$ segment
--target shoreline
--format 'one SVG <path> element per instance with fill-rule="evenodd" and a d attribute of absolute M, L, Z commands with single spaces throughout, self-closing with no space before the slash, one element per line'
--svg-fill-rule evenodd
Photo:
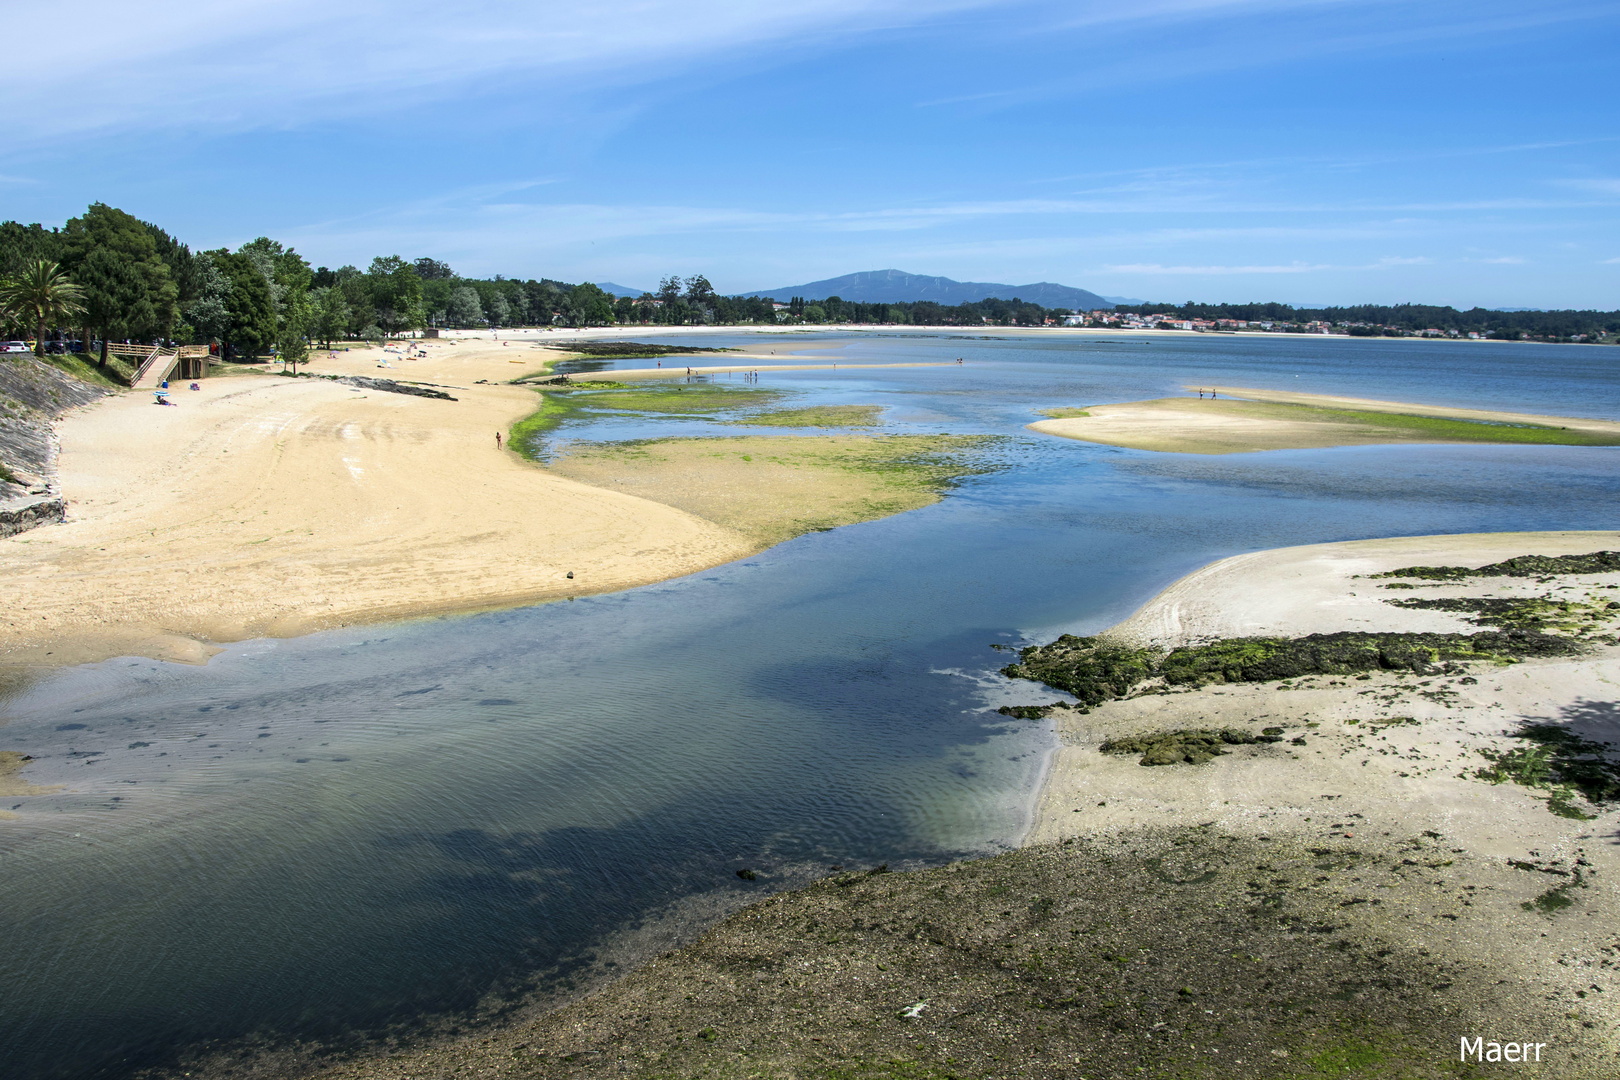
<path fill-rule="evenodd" d="M 200 381 L 201 390 L 173 395 L 178 407 L 155 408 L 145 393 L 112 394 L 57 419 L 59 490 L 67 503 L 64 522 L 0 539 L 0 568 L 14 603 L 0 619 L 0 675 L 13 676 L 129 655 L 203 665 L 226 644 L 263 637 L 283 638 L 362 624 L 480 613 L 651 585 L 758 554 L 783 539 L 612 483 L 585 482 L 529 461 L 494 437 L 541 408 L 540 386 L 509 381 L 525 372 L 544 373 L 569 356 L 520 344 L 429 339 L 411 344 L 425 359 L 372 348 L 316 352 L 304 378 L 284 378 L 260 367 Z M 686 365 L 571 375 L 578 383 L 685 378 Z M 454 401 L 385 392 L 364 382 L 381 378 L 423 383 Z M 955 365 L 950 362 L 773 365 L 760 371 Z M 694 375 L 754 370 L 756 364 L 693 367 Z M 936 500 L 938 495 L 895 503 L 899 510 Z M 803 487 L 790 469 L 782 496 Z"/>
<path fill-rule="evenodd" d="M 426 361 L 370 349 L 315 354 L 311 374 L 418 380 L 436 385 L 456 402 L 376 391 L 323 378 L 288 378 L 252 373 L 201 380 L 201 391 L 174 394 L 178 407 L 157 408 L 146 393 L 113 394 L 58 420 L 60 490 L 69 502 L 65 523 L 0 539 L 0 567 L 12 603 L 0 622 L 0 665 L 14 672 L 94 662 L 125 654 L 202 664 L 223 644 L 260 637 L 287 637 L 360 623 L 476 612 L 652 584 L 755 554 L 756 546 L 736 532 L 660 503 L 578 483 L 532 465 L 494 439 L 539 404 L 535 390 L 506 381 L 553 358 L 501 346 L 459 347 L 428 341 Z"/>
<path fill-rule="evenodd" d="M 1364 743 L 1406 736 L 1402 756 L 1454 739 L 1465 767 L 1481 761 L 1468 740 L 1488 741 L 1527 693 L 1558 699 L 1620 683 L 1620 646 L 1579 659 L 1478 667 L 1463 686 L 1478 704 L 1393 675 L 1281 685 L 1222 684 L 1166 696 L 1152 692 L 1059 716 L 1061 736 L 1037 791 L 1039 816 L 1017 850 L 915 871 L 833 867 L 826 877 L 763 897 L 686 942 L 568 1000 L 474 1032 L 366 1054 L 318 1071 L 331 1080 L 442 1076 L 499 1065 L 550 1078 L 610 1066 L 636 1076 L 693 1076 L 725 1071 L 844 1076 L 900 1054 L 921 1075 L 1001 1075 L 1010 1052 L 1030 1078 L 1156 1074 L 1258 1077 L 1340 1071 L 1347 1058 L 1365 1076 L 1455 1076 L 1458 1035 L 1517 1038 L 1528 1030 L 1549 1049 L 1544 1075 L 1592 1079 L 1610 1074 L 1620 981 L 1610 969 L 1620 856 L 1608 841 L 1616 821 L 1612 803 L 1590 822 L 1555 816 L 1529 788 L 1452 779 L 1456 763 L 1407 767 L 1411 784 L 1387 797 L 1399 769 L 1381 747 L 1329 787 L 1305 759 L 1333 744 L 1334 709 L 1360 711 Z M 1412 536 L 1273 549 L 1215 561 L 1163 590 L 1108 633 L 1162 647 L 1237 633 L 1301 634 L 1342 629 L 1376 612 L 1405 627 L 1467 626 L 1452 614 L 1387 606 L 1365 575 L 1421 564 L 1479 565 L 1523 554 L 1577 554 L 1620 546 L 1620 531 Z M 1201 726 L 1269 722 L 1306 732 L 1305 742 L 1159 769 L 1095 753 L 1098 733 L 1175 724 L 1177 717 Z M 1396 708 L 1420 713 L 1422 722 L 1373 723 Z M 1508 579 L 1521 594 L 1545 587 L 1545 579 Z M 1463 801 L 1438 797 L 1447 786 L 1471 788 Z M 1620 585 L 1620 571 L 1586 584 Z M 1342 604 L 1350 581 L 1361 604 Z M 1235 616 L 1224 601 L 1249 597 Z M 1422 596 L 1457 591 L 1447 582 Z"/>

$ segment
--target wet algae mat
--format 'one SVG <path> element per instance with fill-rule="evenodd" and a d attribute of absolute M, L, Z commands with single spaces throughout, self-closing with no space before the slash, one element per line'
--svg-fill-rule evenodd
<path fill-rule="evenodd" d="M 1466 941 L 1479 922 L 1517 919 L 1530 939 L 1551 923 L 1541 907 L 1511 905 L 1511 914 L 1474 908 L 1474 881 L 1503 871 L 1450 848 L 1434 834 L 1370 843 L 1235 838 L 1204 827 L 1135 833 L 1127 839 L 1042 846 L 924 871 L 841 870 L 806 889 L 775 895 L 725 921 L 693 945 L 668 953 L 599 992 L 518 1028 L 331 1068 L 328 1077 L 437 1077 L 469 1072 L 517 1076 L 900 1078 L 911 1080 L 995 1077 L 1445 1077 L 1478 1075 L 1458 1061 L 1458 1038 L 1507 1026 L 1556 1044 L 1536 1075 L 1566 1077 L 1602 1076 L 1598 1047 L 1542 988 L 1474 957 Z"/>

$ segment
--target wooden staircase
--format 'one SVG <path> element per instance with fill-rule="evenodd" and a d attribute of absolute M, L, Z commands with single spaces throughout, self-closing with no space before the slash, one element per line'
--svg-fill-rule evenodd
<path fill-rule="evenodd" d="M 136 367 L 129 384 L 135 388 L 154 388 L 173 374 L 182 360 L 209 357 L 209 346 L 204 345 L 164 348 L 160 346 L 108 343 L 107 350 L 110 354 L 123 356 L 135 361 Z"/>

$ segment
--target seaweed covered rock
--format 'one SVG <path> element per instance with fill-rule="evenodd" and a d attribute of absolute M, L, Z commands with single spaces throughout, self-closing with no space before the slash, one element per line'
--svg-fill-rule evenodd
<path fill-rule="evenodd" d="M 1007 716 L 1017 719 L 1037 720 L 1046 718 L 1052 710 L 1066 704 L 1061 701 L 1042 706 L 1002 706 L 996 711 L 1001 715 Z"/>
<path fill-rule="evenodd" d="M 1132 648 L 1103 637 L 1080 637 L 1065 634 L 1049 645 L 1028 647 L 1020 651 L 1020 661 L 1001 669 L 1003 675 L 1037 681 L 1072 694 L 1089 707 L 1128 694 L 1131 688 L 1153 676 L 1158 656 L 1153 650 Z"/>
<path fill-rule="evenodd" d="M 1138 764 L 1145 766 L 1158 766 L 1185 763 L 1199 765 L 1227 753 L 1225 745 L 1236 745 L 1281 742 L 1281 736 L 1276 734 L 1255 735 L 1236 729 L 1186 729 L 1175 731 L 1157 732 L 1106 741 L 1100 748 L 1101 752 L 1115 755 L 1142 754 Z"/>
<path fill-rule="evenodd" d="M 1378 670 L 1434 674 L 1437 661 L 1569 656 L 1585 652 L 1579 643 L 1555 635 L 1525 630 L 1505 630 L 1471 634 L 1342 632 L 1293 638 L 1235 638 L 1175 649 L 1167 654 L 1148 649 L 1135 649 L 1103 637 L 1081 638 L 1066 634 L 1050 644 L 1022 649 L 1019 661 L 1002 669 L 1007 677 L 1030 679 L 1073 694 L 1089 706 L 1128 695 L 1132 689 L 1156 677 L 1168 685 L 1197 687 L 1215 683 L 1260 682 L 1314 675 L 1348 675 Z"/>
<path fill-rule="evenodd" d="M 1289 639 L 1262 638 L 1236 639 L 1177 649 L 1164 658 L 1157 671 L 1169 684 L 1198 686 L 1221 682 L 1259 682 L 1313 675 L 1346 675 L 1378 670 L 1436 674 L 1438 661 L 1578 655 L 1582 647 L 1566 638 L 1532 631 L 1483 631 L 1477 634 L 1340 632 Z"/>
<path fill-rule="evenodd" d="M 1569 574 L 1596 574 L 1620 571 L 1620 552 L 1607 550 L 1584 554 L 1557 556 L 1523 555 L 1477 568 L 1454 566 L 1412 566 L 1371 576 L 1379 578 L 1414 578 L 1445 581 L 1477 577 L 1536 577 Z"/>

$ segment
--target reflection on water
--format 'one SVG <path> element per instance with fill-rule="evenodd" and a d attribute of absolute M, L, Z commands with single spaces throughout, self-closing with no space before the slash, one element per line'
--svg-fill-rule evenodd
<path fill-rule="evenodd" d="M 804 537 L 756 558 L 646 589 L 516 611 L 239 645 L 201 669 L 126 659 L 55 674 L 4 691 L 0 748 L 33 753 L 32 782 L 67 784 L 64 794 L 4 801 L 19 817 L 0 826 L 0 1071 L 9 1076 L 122 1074 L 200 1040 L 257 1034 L 335 1040 L 444 1013 L 488 1013 L 490 992 L 518 994 L 541 972 L 567 970 L 612 932 L 694 893 L 751 895 L 815 866 L 939 859 L 1017 841 L 1050 737 L 1039 725 L 1003 722 L 993 707 L 1052 695 L 999 680 L 993 643 L 1100 628 L 1191 567 L 1240 550 L 1364 536 L 1470 530 L 1610 527 L 1620 475 L 1613 450 L 1545 447 L 1379 447 L 1212 458 L 1154 455 L 1028 435 L 1032 408 L 1161 395 L 1190 380 L 1279 384 L 1300 370 L 1312 389 L 1582 413 L 1620 401 L 1597 350 L 1529 346 L 1447 351 L 1428 344 L 1122 340 L 1072 345 L 941 337 L 857 339 L 839 353 L 853 361 L 969 357 L 962 367 L 764 374 L 764 385 L 802 391 L 805 402 L 884 404 L 888 431 L 1001 432 L 1006 469 L 969 480 L 946 502 L 901 517 Z M 747 431 L 684 418 L 573 424 L 560 438 Z M 763 873 L 752 886 L 734 875 L 744 865 Z"/>

